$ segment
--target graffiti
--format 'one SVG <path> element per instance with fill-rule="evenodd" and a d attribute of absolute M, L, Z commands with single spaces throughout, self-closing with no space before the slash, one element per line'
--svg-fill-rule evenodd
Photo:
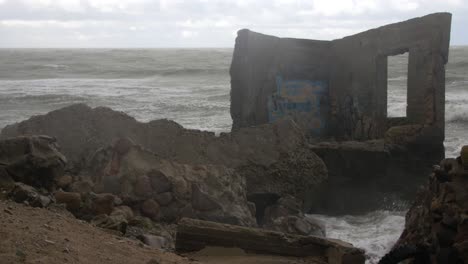
<path fill-rule="evenodd" d="M 326 102 L 328 95 L 328 91 L 326 83 L 322 81 L 298 80 L 283 80 L 281 76 L 277 76 L 276 81 L 276 91 L 269 99 L 268 105 L 269 115 L 269 121 L 273 122 L 285 116 L 297 116 L 298 113 L 307 116 L 308 124 L 314 134 L 320 135 L 325 127 L 325 121 L 324 114 L 326 111 Z"/>

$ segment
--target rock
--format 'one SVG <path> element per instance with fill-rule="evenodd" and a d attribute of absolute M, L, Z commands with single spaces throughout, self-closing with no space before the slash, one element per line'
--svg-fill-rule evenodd
<path fill-rule="evenodd" d="M 138 237 L 141 241 L 152 248 L 160 249 L 164 249 L 168 247 L 168 243 L 167 239 L 161 236 L 152 235 L 148 234 L 145 234 Z"/>
<path fill-rule="evenodd" d="M 460 157 L 465 170 L 468 170 L 468 145 L 464 146 L 463 146 L 461 150 Z"/>
<path fill-rule="evenodd" d="M 166 192 L 158 194 L 155 196 L 155 200 L 162 206 L 165 206 L 171 203 L 173 199 L 172 193 L 170 192 Z"/>
<path fill-rule="evenodd" d="M 15 183 L 13 188 L 9 194 L 7 195 L 10 197 L 16 202 L 20 203 L 24 203 L 25 202 L 30 205 L 34 207 L 39 207 L 43 208 L 46 207 L 52 202 L 50 198 L 46 196 L 40 194 L 34 187 L 21 183 Z"/>
<path fill-rule="evenodd" d="M 462 157 L 457 159 L 446 159 L 441 162 L 439 166 L 435 166 L 428 182 L 418 194 L 417 198 L 406 215 L 405 228 L 402 234 L 390 252 L 382 258 L 380 263 L 385 264 L 391 264 L 415 257 L 415 255 L 422 260 L 429 259 L 435 260 L 435 263 L 468 263 L 467 254 L 460 250 L 465 250 L 465 246 L 468 242 L 468 238 L 466 225 L 467 221 L 466 212 L 468 209 L 468 171 L 464 169 L 462 162 Z"/>
<path fill-rule="evenodd" d="M 134 216 L 132 209 L 130 207 L 123 205 L 121 206 L 115 207 L 111 214 L 110 214 L 111 216 L 116 215 L 121 215 L 128 221 L 126 222 L 130 222 L 133 220 Z"/>
<path fill-rule="evenodd" d="M 308 236 L 325 237 L 326 235 L 324 226 L 312 220 L 310 220 L 305 216 L 288 215 L 290 216 L 284 216 L 276 218 L 270 221 L 263 226 L 263 228 L 289 234 Z"/>
<path fill-rule="evenodd" d="M 82 198 L 80 193 L 74 192 L 67 192 L 59 191 L 54 194 L 57 203 L 62 204 L 66 204 L 66 208 L 71 212 L 75 213 L 79 211 L 81 209 L 82 205 Z"/>
<path fill-rule="evenodd" d="M 141 213 L 146 216 L 152 219 L 157 219 L 157 215 L 158 217 L 160 207 L 158 203 L 152 199 L 149 199 L 142 203 L 141 208 Z"/>
<path fill-rule="evenodd" d="M 54 190 L 56 180 L 62 176 L 64 171 L 67 160 L 58 150 L 58 146 L 55 139 L 45 136 L 25 136 L 0 140 L 0 164 L 11 177 L 17 182 L 21 182 L 34 187 L 43 188 L 50 190 Z"/>
<path fill-rule="evenodd" d="M 146 195 L 150 190 L 144 184 L 147 178 L 143 178 L 141 184 L 134 186 L 135 180 L 144 175 L 140 175 L 131 180 L 131 184 L 117 184 L 113 176 L 119 174 L 118 170 L 122 165 L 122 157 L 130 156 L 136 145 L 142 146 L 139 151 L 147 150 L 161 159 L 170 160 L 176 163 L 191 165 L 210 164 L 231 169 L 244 168 L 249 188 L 248 195 L 265 191 L 304 197 L 304 191 L 319 185 L 327 178 L 326 168 L 317 156 L 306 146 L 307 141 L 300 127 L 293 121 L 286 118 L 273 124 L 266 124 L 253 127 L 246 127 L 217 137 L 215 133 L 185 129 L 175 122 L 166 120 L 157 120 L 142 124 L 126 114 L 103 107 L 91 108 L 81 103 L 53 111 L 45 115 L 33 117 L 23 122 L 5 127 L 0 134 L 0 138 L 29 134 L 43 133 L 55 137 L 60 144 L 63 152 L 70 160 L 70 165 L 74 171 L 95 171 L 100 168 L 99 175 L 90 175 L 90 177 L 100 177 L 91 181 L 101 183 L 95 187 L 94 192 L 108 192 L 116 194 L 126 191 L 133 192 L 135 187 L 143 191 L 137 193 Z M 169 177 L 168 172 L 158 168 L 153 168 L 145 173 L 150 179 L 152 189 L 156 194 L 171 191 L 168 181 L 164 181 L 164 177 Z M 100 160 L 95 157 L 93 165 L 86 162 L 100 149 Z M 179 187 L 184 187 L 183 182 L 177 182 L 171 179 L 171 184 L 180 183 Z M 67 127 L 67 133 L 63 133 L 63 127 Z M 257 175 L 262 178 L 257 180 Z"/>
<path fill-rule="evenodd" d="M 80 193 L 85 194 L 91 193 L 93 190 L 93 183 L 89 181 L 76 181 L 71 184 L 71 188 L 70 188 L 72 192 L 76 192 Z"/>
<path fill-rule="evenodd" d="M 91 220 L 91 223 L 96 226 L 99 227 L 107 229 L 119 231 L 124 234 L 125 234 L 127 227 L 128 223 L 124 216 L 119 214 L 113 215 L 108 215 L 102 214 L 95 217 Z"/>
<path fill-rule="evenodd" d="M 245 179 L 234 170 L 218 165 L 199 165 L 181 164 L 163 159 L 151 152 L 139 146 L 132 146 L 127 152 L 116 160 L 117 153 L 110 147 L 96 152 L 87 167 L 93 169 L 82 175 L 89 175 L 89 179 L 93 181 L 94 186 L 104 186 L 111 182 L 118 185 L 114 190 L 120 190 L 117 194 L 122 197 L 124 203 L 134 208 L 138 208 L 142 214 L 156 220 L 172 222 L 187 214 L 200 219 L 213 220 L 250 226 L 256 223 L 247 205 L 246 186 Z M 151 188 L 146 188 L 148 179 L 151 184 Z M 187 210 L 183 208 L 190 204 L 191 206 Z M 112 167 L 112 174 L 108 169 Z"/>
<path fill-rule="evenodd" d="M 57 186 L 60 188 L 65 189 L 69 187 L 72 184 L 73 180 L 73 179 L 71 175 L 65 175 L 61 177 L 57 180 Z"/>
<path fill-rule="evenodd" d="M 164 173 L 158 170 L 153 170 L 149 171 L 148 176 L 151 182 L 151 185 L 154 190 L 157 194 L 170 191 L 172 187 L 172 183 L 167 177 Z"/>
<path fill-rule="evenodd" d="M 99 193 L 101 194 L 96 194 L 92 196 L 92 201 L 91 208 L 94 214 L 97 215 L 103 214 L 110 215 L 114 208 L 115 195 L 108 193 Z"/>
<path fill-rule="evenodd" d="M 15 183 L 13 179 L 1 165 L 0 167 L 0 191 L 10 192 L 12 188 L 13 188 Z"/>
<path fill-rule="evenodd" d="M 148 198 L 152 196 L 153 189 L 150 181 L 149 177 L 145 175 L 138 177 L 134 186 L 134 193 L 138 196 L 144 198 Z"/>
<path fill-rule="evenodd" d="M 192 205 L 194 209 L 201 211 L 210 211 L 217 210 L 222 208 L 220 204 L 218 204 L 216 200 L 207 194 L 200 190 L 200 189 L 197 185 L 193 184 L 192 187 Z"/>

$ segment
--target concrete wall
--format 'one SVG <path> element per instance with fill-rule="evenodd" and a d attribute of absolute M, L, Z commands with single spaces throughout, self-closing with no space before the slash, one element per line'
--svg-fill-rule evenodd
<path fill-rule="evenodd" d="M 447 61 L 450 35 L 451 13 L 435 13 L 427 16 L 389 25 L 333 41 L 321 41 L 277 38 L 245 30 L 238 31 L 231 69 L 231 115 L 233 119 L 233 129 L 269 122 L 268 100 L 274 95 L 277 87 L 277 77 L 281 76 L 283 80 L 299 80 L 325 83 L 329 97 L 320 114 L 327 124 L 325 132 L 318 135 L 342 139 L 363 140 L 383 137 L 390 123 L 387 117 L 387 56 L 409 52 L 408 79 L 408 97 L 407 117 L 403 123 L 412 124 L 419 124 L 431 127 L 431 138 L 442 143 L 444 136 L 445 67 Z"/>
<path fill-rule="evenodd" d="M 361 139 L 382 138 L 387 128 L 387 56 L 401 54 L 409 51 L 408 73 L 407 116 L 407 124 L 421 124 L 433 126 L 437 131 L 434 135 L 443 142 L 444 133 L 445 69 L 444 65 L 447 63 L 450 31 L 451 15 L 447 13 L 438 13 L 374 29 L 341 39 L 332 41 L 331 55 L 330 88 L 331 116 L 330 134 L 337 137 L 352 139 Z"/>
<path fill-rule="evenodd" d="M 233 129 L 261 124 L 269 122 L 268 101 L 277 90 L 279 77 L 283 81 L 300 80 L 321 81 L 328 84 L 329 66 L 329 51 L 331 42 L 310 40 L 279 38 L 261 34 L 246 30 L 242 30 L 238 32 L 231 69 L 231 115 L 233 119 Z"/>

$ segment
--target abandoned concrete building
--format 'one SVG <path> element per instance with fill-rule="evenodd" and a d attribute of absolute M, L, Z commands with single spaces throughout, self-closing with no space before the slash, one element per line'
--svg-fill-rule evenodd
<path fill-rule="evenodd" d="M 244 127 L 268 123 L 289 115 L 309 134 L 317 154 L 325 161 L 329 171 L 332 196 L 357 196 L 359 191 L 348 193 L 339 187 L 373 188 L 382 193 L 382 188 L 414 191 L 414 185 L 408 184 L 407 179 L 419 174 L 424 178 L 426 174 L 414 168 L 429 168 L 443 157 L 445 101 L 445 65 L 448 61 L 451 21 L 451 13 L 437 13 L 374 29 L 333 41 L 281 38 L 253 32 L 245 29 L 238 32 L 231 69 L 231 113 L 234 130 Z M 407 103 L 406 116 L 397 118 L 387 116 L 387 57 L 408 52 Z M 416 160 L 409 158 L 408 149 L 423 151 L 422 159 Z M 400 179 L 406 179 L 403 184 L 390 185 L 387 183 Z M 397 151 L 402 146 L 406 151 Z"/>
<path fill-rule="evenodd" d="M 340 39 L 329 41 L 283 38 L 265 35 L 246 30 L 239 31 L 236 43 L 231 70 L 231 112 L 234 129 L 270 122 L 284 115 L 294 112 L 307 120 L 306 124 L 314 136 L 362 140 L 382 138 L 389 127 L 398 124 L 421 124 L 431 126 L 434 133 L 432 140 L 443 141 L 444 137 L 445 64 L 447 64 L 450 33 L 451 15 L 447 13 L 437 13 L 423 17 L 385 26 Z M 409 52 L 408 79 L 407 114 L 405 120 L 394 120 L 387 118 L 387 57 Z"/>

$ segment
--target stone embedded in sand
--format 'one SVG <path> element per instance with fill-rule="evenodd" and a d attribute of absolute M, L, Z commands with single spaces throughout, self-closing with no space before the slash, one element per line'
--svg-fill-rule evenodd
<path fill-rule="evenodd" d="M 82 198 L 80 193 L 74 192 L 67 192 L 59 191 L 54 194 L 57 203 L 62 204 L 66 204 L 66 209 L 74 213 L 78 212 L 81 209 L 82 205 Z"/>
<path fill-rule="evenodd" d="M 72 176 L 67 174 L 61 177 L 57 180 L 57 186 L 60 188 L 65 189 L 69 187 L 73 182 L 73 178 Z"/>
<path fill-rule="evenodd" d="M 146 216 L 152 219 L 154 219 L 156 220 L 159 213 L 160 207 L 158 203 L 152 199 L 148 199 L 141 204 L 141 213 Z"/>
<path fill-rule="evenodd" d="M 145 234 L 138 237 L 141 241 L 152 248 L 161 249 L 167 248 L 168 244 L 168 242 L 166 238 L 161 236 L 152 235 L 148 234 Z"/>
<path fill-rule="evenodd" d="M 134 217 L 133 211 L 130 207 L 123 205 L 122 205 L 114 208 L 114 209 L 110 215 L 120 215 L 124 216 L 124 217 L 129 223 Z"/>
<path fill-rule="evenodd" d="M 171 203 L 173 199 L 172 193 L 170 192 L 163 192 L 165 193 L 160 193 L 155 196 L 155 199 L 160 205 L 165 206 Z"/>
<path fill-rule="evenodd" d="M 91 209 L 95 215 L 105 214 L 108 215 L 113 211 L 114 207 L 114 203 L 116 199 L 116 198 L 113 194 L 107 193 L 102 193 L 98 194 L 92 195 Z"/>
<path fill-rule="evenodd" d="M 41 194 L 38 190 L 31 186 L 19 182 L 15 183 L 13 188 L 8 195 L 10 197 L 16 202 L 21 203 L 26 203 L 34 207 L 46 207 L 53 201 L 49 197 Z"/>

